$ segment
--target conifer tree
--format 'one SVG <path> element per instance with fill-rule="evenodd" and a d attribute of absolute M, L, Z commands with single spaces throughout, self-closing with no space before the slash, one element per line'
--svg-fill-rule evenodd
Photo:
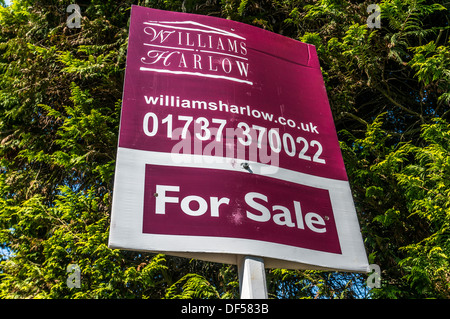
<path fill-rule="evenodd" d="M 366 275 L 361 274 L 275 269 L 267 270 L 269 298 L 392 298 L 450 297 L 450 273 L 449 269 L 450 173 L 450 88 L 449 3 L 444 1 L 418 0 L 380 0 L 381 28 L 369 28 L 367 8 L 373 1 L 325 0 L 206 0 L 76 1 L 81 9 L 81 28 L 68 28 L 66 8 L 73 2 L 66 0 L 14 0 L 11 6 L 0 0 L 0 298 L 238 298 L 237 267 L 148 253 L 113 250 L 107 247 L 116 152 L 131 5 L 209 15 L 236 20 L 315 45 L 317 50 L 353 193 L 369 261 L 381 267 L 382 286 L 369 291 L 365 285 Z M 81 273 L 80 287 L 69 288 L 67 266 L 77 264 Z"/>

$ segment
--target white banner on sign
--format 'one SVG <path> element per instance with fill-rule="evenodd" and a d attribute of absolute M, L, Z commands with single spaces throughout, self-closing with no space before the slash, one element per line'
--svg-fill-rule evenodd
<path fill-rule="evenodd" d="M 236 255 L 251 255 L 264 257 L 266 268 L 319 269 L 324 269 L 363 272 L 368 272 L 368 264 L 364 247 L 360 238 L 359 226 L 353 204 L 351 192 L 348 182 L 318 177 L 279 168 L 276 174 L 269 175 L 273 178 L 312 187 L 324 189 L 329 191 L 342 253 L 338 254 L 290 246 L 263 241 L 238 238 L 150 234 L 143 233 L 143 219 L 142 215 L 144 199 L 145 168 L 147 164 L 164 166 L 172 165 L 173 154 L 167 153 L 142 151 L 123 148 L 119 148 L 117 160 L 121 164 L 120 169 L 116 171 L 113 205 L 114 209 L 121 212 L 112 216 L 109 246 L 113 248 L 162 252 L 174 255 L 232 264 L 236 264 Z M 192 155 L 190 163 L 177 164 L 181 167 L 192 167 L 231 171 L 243 171 L 242 166 L 230 159 L 222 159 L 221 164 L 216 160 L 202 156 Z M 261 170 L 267 169 L 264 164 L 250 162 L 253 173 L 259 175 Z"/>

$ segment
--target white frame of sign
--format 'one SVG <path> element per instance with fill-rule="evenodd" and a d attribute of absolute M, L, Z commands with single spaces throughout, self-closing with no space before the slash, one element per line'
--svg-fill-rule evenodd
<path fill-rule="evenodd" d="M 145 170 L 146 164 L 200 168 L 234 171 L 238 170 L 245 174 L 249 173 L 239 165 L 243 160 L 196 155 L 185 155 L 157 152 L 143 151 L 118 147 L 109 246 L 113 248 L 140 251 L 159 252 L 177 256 L 230 264 L 237 264 L 237 256 L 255 256 L 262 257 L 266 268 L 310 269 L 361 272 L 368 272 L 368 262 L 353 201 L 349 182 L 315 176 L 254 162 L 245 161 L 252 169 L 252 173 L 316 188 L 325 189 L 329 192 L 342 254 L 330 253 L 264 241 L 248 239 L 204 236 L 164 235 L 143 233 L 143 217 Z"/>

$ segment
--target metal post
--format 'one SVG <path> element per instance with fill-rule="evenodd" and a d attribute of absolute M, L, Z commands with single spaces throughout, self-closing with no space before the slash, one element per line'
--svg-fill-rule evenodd
<path fill-rule="evenodd" d="M 240 293 L 241 299 L 268 299 L 266 278 L 265 274 L 264 261 L 262 258 L 250 256 L 238 256 L 237 259 L 239 278 Z"/>

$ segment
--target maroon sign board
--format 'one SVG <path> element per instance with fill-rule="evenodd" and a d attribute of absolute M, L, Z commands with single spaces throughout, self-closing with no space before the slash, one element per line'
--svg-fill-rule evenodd
<path fill-rule="evenodd" d="M 213 17 L 171 12 L 132 6 L 114 191 L 109 246 L 113 248 L 159 252 L 225 263 L 236 263 L 236 255 L 250 255 L 264 257 L 266 267 L 367 271 L 368 263 L 345 169 L 330 109 L 315 47 L 249 25 Z"/>

